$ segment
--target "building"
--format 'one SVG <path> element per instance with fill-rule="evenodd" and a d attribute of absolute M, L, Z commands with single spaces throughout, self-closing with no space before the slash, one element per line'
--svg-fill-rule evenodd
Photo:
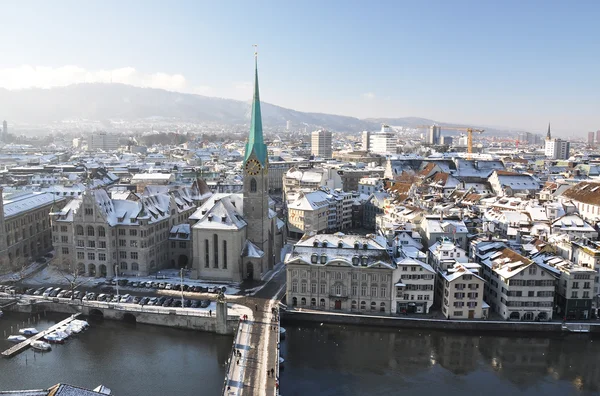
<path fill-rule="evenodd" d="M 441 280 L 442 289 L 441 300 L 442 313 L 448 319 L 479 319 L 487 317 L 488 308 L 483 299 L 483 292 L 485 283 L 484 279 L 462 264 L 458 263 L 446 271 L 439 272 L 438 275 Z"/>
<path fill-rule="evenodd" d="M 367 152 L 369 152 L 371 149 L 370 141 L 371 133 L 370 131 L 364 131 L 361 133 L 362 147 L 362 151 Z"/>
<path fill-rule="evenodd" d="M 456 217 L 447 217 L 430 215 L 425 217 L 421 223 L 420 235 L 421 234 L 424 246 L 428 249 L 436 243 L 446 239 L 454 241 L 461 249 L 466 250 L 467 248 L 467 237 L 468 231 L 464 221 Z"/>
<path fill-rule="evenodd" d="M 311 133 L 311 154 L 316 157 L 325 158 L 332 158 L 332 135 L 331 131 L 323 130 L 318 130 Z"/>
<path fill-rule="evenodd" d="M 119 147 L 119 137 L 118 135 L 105 132 L 94 132 L 88 140 L 88 150 L 93 151 L 97 150 L 110 151 L 117 150 Z"/>
<path fill-rule="evenodd" d="M 593 147 L 594 145 L 594 138 L 595 132 L 591 131 L 593 132 L 588 132 L 588 142 L 587 142 L 590 147 Z"/>
<path fill-rule="evenodd" d="M 505 196 L 510 197 L 518 194 L 522 194 L 532 196 L 541 190 L 541 184 L 531 175 L 501 170 L 494 170 L 488 180 L 492 189 L 496 196 Z"/>
<path fill-rule="evenodd" d="M 7 122 L 8 121 L 4 120 L 2 126 L 2 138 L 1 140 L 5 142 L 7 141 L 8 129 Z"/>
<path fill-rule="evenodd" d="M 535 320 L 546 321 L 552 319 L 556 278 L 550 270 L 506 247 L 500 247 L 496 249 L 488 249 L 484 255 L 478 255 L 483 265 L 483 277 L 487 283 L 484 292 L 484 298 L 493 310 L 506 320 L 524 320 L 531 321 Z"/>
<path fill-rule="evenodd" d="M 291 127 L 291 122 L 292 121 L 288 120 L 286 122 L 286 130 L 289 131 Z"/>
<path fill-rule="evenodd" d="M 147 186 L 165 186 L 174 182 L 176 177 L 171 173 L 139 173 L 134 175 L 131 179 L 131 184 L 136 185 L 136 191 L 139 193 L 143 192 Z"/>
<path fill-rule="evenodd" d="M 199 278 L 238 282 L 244 279 L 258 280 L 278 262 L 285 232 L 285 224 L 276 218 L 276 214 L 271 208 L 273 202 L 269 196 L 269 186 L 267 146 L 264 142 L 258 82 L 258 72 L 256 66 L 250 130 L 245 148 L 243 164 L 243 194 L 218 194 L 211 197 L 190 217 L 192 234 L 193 254 L 193 268 Z"/>
<path fill-rule="evenodd" d="M 307 161 L 269 161 L 268 166 L 269 187 L 270 193 L 279 193 L 283 191 L 283 179 L 286 174 L 291 168 L 308 167 L 310 162 L 311 161 L 305 160 Z"/>
<path fill-rule="evenodd" d="M 374 153 L 381 154 L 396 154 L 396 139 L 394 133 L 388 125 L 383 124 L 380 132 L 370 134 L 370 151 Z"/>
<path fill-rule="evenodd" d="M 559 234 L 570 235 L 579 238 L 597 239 L 598 233 L 595 228 L 582 219 L 578 214 L 569 214 L 558 218 L 551 223 L 551 233 L 559 235 Z"/>
<path fill-rule="evenodd" d="M 291 238 L 299 239 L 306 232 L 316 232 L 314 233 L 341 231 L 352 226 L 352 208 L 353 198 L 351 193 L 346 193 L 340 190 L 330 190 L 322 187 L 320 190 L 309 192 L 300 192 L 297 199 L 288 204 L 288 214 L 289 234 Z"/>
<path fill-rule="evenodd" d="M 63 205 L 65 200 L 50 193 L 38 193 L 22 192 L 5 194 L 0 187 L 0 216 L 0 230 L 2 234 L 0 238 L 0 273 L 11 271 L 19 271 L 25 266 L 52 250 L 52 231 L 49 214 Z"/>
<path fill-rule="evenodd" d="M 156 192 L 147 190 L 142 194 L 132 194 L 126 199 L 112 199 L 104 189 L 86 190 L 82 197 L 72 200 L 59 211 L 54 211 L 52 217 L 53 240 L 57 254 L 57 265 L 64 270 L 92 277 L 114 277 L 118 270 L 118 275 L 145 276 L 164 268 L 189 265 L 190 257 L 171 256 L 170 251 L 170 233 L 175 225 L 186 223 L 195 209 L 194 198 L 191 189 L 184 187 L 170 191 Z"/>
<path fill-rule="evenodd" d="M 384 186 L 382 179 L 377 177 L 365 177 L 360 179 L 358 185 L 358 193 L 361 194 L 369 195 L 376 192 L 382 191 Z"/>
<path fill-rule="evenodd" d="M 586 180 L 568 188 L 559 197 L 559 201 L 564 204 L 569 203 L 575 205 L 579 213 L 582 218 L 595 224 L 600 221 L 600 182 L 588 181 Z"/>
<path fill-rule="evenodd" d="M 596 133 L 596 138 L 595 140 L 597 144 L 600 143 L 600 130 L 597 130 Z"/>
<path fill-rule="evenodd" d="M 554 139 L 546 140 L 545 143 L 545 156 L 550 159 L 568 159 L 570 155 L 570 142 L 561 139 L 555 138 Z"/>
<path fill-rule="evenodd" d="M 382 237 L 345 235 L 339 234 L 307 235 L 294 245 L 291 252 L 285 258 L 287 281 L 287 304 L 292 307 L 319 309 L 332 311 L 393 313 L 397 311 L 394 303 L 395 295 L 393 291 L 394 280 L 397 275 L 395 264 L 387 252 L 386 243 Z"/>
<path fill-rule="evenodd" d="M 409 314 L 416 313 L 420 313 L 427 314 L 434 302 L 434 295 L 435 273 L 432 267 L 418 260 L 407 258 L 400 258 L 395 261 L 397 267 L 394 278 L 394 287 L 396 312 Z"/>
<path fill-rule="evenodd" d="M 426 144 L 435 145 L 440 144 L 441 142 L 441 129 L 439 126 L 433 125 L 429 127 L 429 128 L 426 135 L 426 139 L 425 140 Z"/>

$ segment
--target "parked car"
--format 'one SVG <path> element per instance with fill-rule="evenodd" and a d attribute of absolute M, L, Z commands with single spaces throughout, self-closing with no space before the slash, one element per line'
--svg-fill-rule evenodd
<path fill-rule="evenodd" d="M 129 302 L 128 300 L 131 296 L 128 294 L 126 294 L 122 296 L 120 300 L 121 303 L 125 303 Z"/>
<path fill-rule="evenodd" d="M 154 286 L 151 284 L 154 284 L 150 281 L 147 282 L 143 285 L 147 288 L 151 288 Z"/>
<path fill-rule="evenodd" d="M 202 300 L 201 303 L 201 308 L 206 308 L 210 305 L 211 301 L 209 300 Z"/>
<path fill-rule="evenodd" d="M 183 291 L 187 291 L 189 290 L 189 286 L 184 284 L 182 287 L 183 289 Z"/>
<path fill-rule="evenodd" d="M 97 297 L 97 301 L 103 302 L 105 301 L 107 296 L 105 295 L 107 294 L 99 294 Z"/>
<path fill-rule="evenodd" d="M 67 290 L 63 290 L 59 292 L 56 297 L 61 298 L 65 298 L 65 296 L 68 291 Z"/>
<path fill-rule="evenodd" d="M 117 294 L 118 295 L 114 295 L 111 301 L 113 303 L 119 303 L 121 299 L 121 296 Z"/>
<path fill-rule="evenodd" d="M 169 283 L 168 282 L 165 286 L 166 291 L 167 290 L 171 290 L 173 289 L 173 285 Z"/>
<path fill-rule="evenodd" d="M 194 300 L 191 305 L 191 308 L 198 308 L 200 305 L 200 301 L 198 300 Z"/>
<path fill-rule="evenodd" d="M 161 289 L 165 289 L 166 285 L 164 282 L 160 282 L 162 283 L 159 283 L 158 288 Z"/>
<path fill-rule="evenodd" d="M 157 288 L 159 287 L 159 283 L 155 282 L 151 282 L 151 287 L 153 288 Z"/>
<path fill-rule="evenodd" d="M 59 288 L 55 288 L 49 295 L 49 297 L 57 297 L 57 296 L 62 290 Z"/>
<path fill-rule="evenodd" d="M 128 280 L 126 279 L 119 279 L 117 282 L 119 286 L 127 286 L 128 284 Z"/>
<path fill-rule="evenodd" d="M 175 307 L 181 307 L 182 305 L 181 300 L 179 299 L 175 299 L 173 302 L 172 306 Z"/>
<path fill-rule="evenodd" d="M 144 297 L 140 299 L 139 304 L 140 305 L 147 305 L 150 300 L 150 298 L 148 297 Z"/>
<path fill-rule="evenodd" d="M 184 307 L 191 307 L 192 303 L 192 301 L 187 299 L 185 300 L 184 301 Z"/>
<path fill-rule="evenodd" d="M 40 258 L 37 258 L 36 262 L 41 263 L 46 263 L 47 261 L 47 259 L 43 257 L 38 257 Z"/>
<path fill-rule="evenodd" d="M 51 287 L 49 287 L 45 289 L 42 295 L 45 297 L 48 297 L 53 290 L 55 288 Z"/>
<path fill-rule="evenodd" d="M 168 300 L 167 298 L 163 304 L 163 307 L 167 307 L 171 306 L 171 303 L 172 305 L 174 299 L 172 298 L 168 298 Z"/>
<path fill-rule="evenodd" d="M 133 296 L 132 303 L 135 304 L 139 304 L 139 303 L 142 298 L 139 296 L 135 296 L 134 298 Z"/>
<path fill-rule="evenodd" d="M 66 292 L 64 296 L 64 298 L 71 298 L 73 294 L 73 292 L 69 290 L 67 291 Z"/>
<path fill-rule="evenodd" d="M 25 293 L 25 294 L 32 295 L 34 295 L 32 294 L 36 291 L 34 290 L 36 289 L 30 288 L 26 290 Z"/>
<path fill-rule="evenodd" d="M 81 291 L 75 291 L 73 295 L 73 298 L 76 299 L 81 299 L 83 295 L 83 292 Z"/>

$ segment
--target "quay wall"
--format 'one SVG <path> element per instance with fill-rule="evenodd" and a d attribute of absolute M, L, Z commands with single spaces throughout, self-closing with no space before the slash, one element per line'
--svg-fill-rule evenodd
<path fill-rule="evenodd" d="M 564 333 L 560 322 L 529 322 L 478 320 L 449 320 L 378 316 L 343 314 L 326 312 L 302 311 L 282 311 L 281 316 L 284 323 L 291 323 L 308 322 L 347 325 L 396 328 L 433 329 L 452 331 L 495 332 L 517 332 L 526 333 L 530 332 L 553 333 Z M 582 322 L 582 326 L 589 326 L 589 333 L 600 334 L 600 323 Z M 576 327 L 580 324 L 569 323 L 569 327 Z"/>
<path fill-rule="evenodd" d="M 218 326 L 218 321 L 216 315 L 187 315 L 181 314 L 176 310 L 165 310 L 152 312 L 136 309 L 126 309 L 122 307 L 103 305 L 88 305 L 61 303 L 49 301 L 40 301 L 34 304 L 19 304 L 11 306 L 9 310 L 18 312 L 29 313 L 54 312 L 59 313 L 72 314 L 80 312 L 86 316 L 100 312 L 105 319 L 127 321 L 133 321 L 134 317 L 136 323 L 148 324 L 224 334 L 232 335 L 235 334 L 239 320 L 237 316 L 228 316 L 226 322 L 226 326 Z"/>

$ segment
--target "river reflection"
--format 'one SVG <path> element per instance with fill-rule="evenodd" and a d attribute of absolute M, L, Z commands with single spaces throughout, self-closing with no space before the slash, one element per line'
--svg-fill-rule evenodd
<path fill-rule="evenodd" d="M 180 395 L 218 395 L 221 390 L 225 373 L 224 365 L 232 346 L 232 337 L 156 326 L 132 324 L 106 320 L 99 322 L 91 322 L 91 328 L 67 341 L 66 345 L 54 345 L 52 352 L 38 353 L 28 350 L 10 359 L 0 359 L 0 390 L 47 388 L 57 383 L 62 382 L 89 388 L 102 384 L 112 389 L 114 394 L 119 396 L 138 395 L 160 396 L 173 394 Z M 6 331 L 10 336 L 10 327 L 13 326 L 13 333 L 17 333 L 16 326 L 27 320 L 29 316 L 7 312 L 0 322 L 0 336 Z M 50 314 L 32 325 L 40 330 L 45 329 L 65 318 L 67 315 Z M 3 350 L 13 345 L 1 338 L 0 346 Z"/>
<path fill-rule="evenodd" d="M 588 395 L 600 393 L 600 338 L 583 335 L 557 335 L 540 337 L 527 335 L 481 335 L 411 330 L 407 329 L 395 330 L 340 326 L 288 326 L 287 338 L 282 344 L 282 354 L 286 360 L 281 376 L 283 395 L 414 395 L 469 395 L 474 394 L 497 395 Z"/>

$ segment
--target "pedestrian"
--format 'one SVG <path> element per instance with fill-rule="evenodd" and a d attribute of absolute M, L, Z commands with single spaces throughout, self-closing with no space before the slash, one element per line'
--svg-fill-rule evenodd
<path fill-rule="evenodd" d="M 267 374 L 268 378 L 270 375 L 270 371 L 271 370 L 267 369 Z"/>
<path fill-rule="evenodd" d="M 271 376 L 274 377 L 274 368 L 271 368 Z"/>
<path fill-rule="evenodd" d="M 241 358 L 241 354 L 242 355 L 240 351 L 238 351 L 238 357 Z"/>
<path fill-rule="evenodd" d="M 258 310 L 258 306 L 259 305 L 255 304 L 255 309 L 256 313 Z"/>
<path fill-rule="evenodd" d="M 209 310 L 209 316 L 213 317 L 212 316 L 212 310 Z"/>
<path fill-rule="evenodd" d="M 239 365 L 240 361 L 239 362 L 239 357 L 237 360 L 237 364 Z"/>
<path fill-rule="evenodd" d="M 234 356 L 238 356 L 239 354 L 239 352 L 236 348 L 234 355 Z"/>

